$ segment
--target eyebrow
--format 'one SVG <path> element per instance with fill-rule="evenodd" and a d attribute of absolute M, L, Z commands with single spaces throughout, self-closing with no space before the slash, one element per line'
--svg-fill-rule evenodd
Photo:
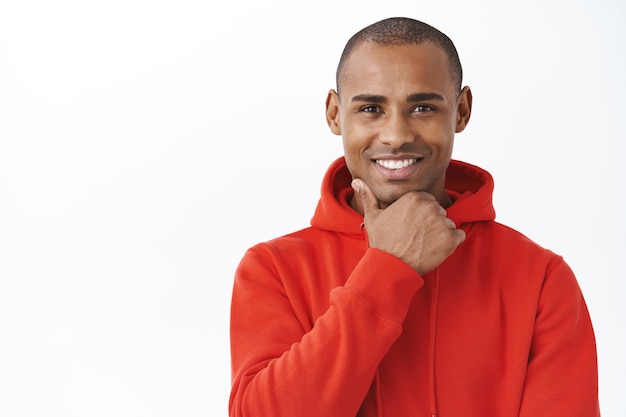
<path fill-rule="evenodd" d="M 444 101 L 444 97 L 437 93 L 415 93 L 407 96 L 407 101 L 408 103 L 424 101 L 431 100 L 435 100 Z M 387 97 L 379 95 L 364 94 L 360 94 L 355 96 L 350 100 L 353 102 L 365 102 L 382 104 L 387 102 Z"/>
<path fill-rule="evenodd" d="M 407 102 L 415 102 L 431 100 L 435 100 L 444 101 L 444 97 L 439 94 L 435 93 L 415 93 L 417 94 L 412 94 L 407 97 Z"/>
<path fill-rule="evenodd" d="M 382 103 L 386 103 L 387 101 L 386 97 L 378 95 L 362 94 L 360 94 L 353 97 L 352 97 L 351 101 L 354 102 L 359 102 Z"/>

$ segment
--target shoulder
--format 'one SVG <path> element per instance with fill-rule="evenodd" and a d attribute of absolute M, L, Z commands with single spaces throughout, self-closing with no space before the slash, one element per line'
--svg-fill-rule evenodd
<path fill-rule="evenodd" d="M 481 238 L 495 239 L 498 243 L 510 245 L 512 247 L 539 253 L 544 253 L 556 256 L 551 250 L 539 244 L 531 238 L 522 232 L 509 226 L 503 224 L 496 221 L 488 221 L 484 222 L 477 222 L 472 226 L 475 227 L 477 235 Z"/>
<path fill-rule="evenodd" d="M 346 237 L 338 233 L 327 231 L 312 227 L 307 227 L 291 233 L 283 235 L 255 245 L 248 249 L 246 256 L 255 255 L 271 259 L 276 262 L 293 260 L 302 256 L 309 257 L 316 252 L 326 250 L 330 247 L 339 246 L 346 240 Z"/>
<path fill-rule="evenodd" d="M 473 254 L 479 258 L 489 257 L 503 263 L 517 265 L 519 269 L 541 270 L 547 275 L 555 268 L 564 263 L 562 256 L 543 246 L 516 229 L 494 221 L 474 222 L 468 232 L 467 243 Z"/>

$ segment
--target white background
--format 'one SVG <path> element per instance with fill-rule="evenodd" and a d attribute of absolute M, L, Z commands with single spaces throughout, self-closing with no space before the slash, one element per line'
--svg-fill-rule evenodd
<path fill-rule="evenodd" d="M 576 273 L 590 309 L 597 336 L 603 416 L 625 416 L 625 321 L 625 141 L 626 7 L 618 1 L 359 1 L 154 1 L 140 0 L 84 1 L 0 0 L 0 416 L 226 416 L 230 381 L 228 322 L 233 271 L 247 246 L 308 225 L 326 166 L 342 153 L 341 140 L 328 131 L 323 114 L 326 91 L 334 86 L 334 70 L 343 45 L 354 31 L 388 16 L 405 15 L 427 21 L 447 33 L 456 42 L 474 98 L 474 114 L 467 130 L 456 138 L 455 158 L 478 164 L 494 174 L 497 218 L 564 256 Z"/>

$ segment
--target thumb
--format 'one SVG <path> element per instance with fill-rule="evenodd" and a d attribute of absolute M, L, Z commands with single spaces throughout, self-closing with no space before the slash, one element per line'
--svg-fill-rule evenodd
<path fill-rule="evenodd" d="M 367 184 L 362 180 L 357 178 L 352 181 L 351 185 L 355 191 L 359 196 L 364 217 L 365 215 L 366 217 L 368 212 L 375 213 L 379 211 L 380 207 L 379 202 Z"/>

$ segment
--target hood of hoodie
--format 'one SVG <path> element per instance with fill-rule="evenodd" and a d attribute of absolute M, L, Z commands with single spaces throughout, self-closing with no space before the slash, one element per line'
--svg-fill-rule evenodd
<path fill-rule="evenodd" d="M 447 210 L 447 215 L 456 223 L 457 227 L 468 223 L 480 221 L 493 221 L 495 217 L 495 211 L 493 206 L 492 197 L 494 186 L 493 178 L 488 172 L 476 166 L 456 160 L 451 160 L 446 173 L 446 191 L 453 200 L 453 204 Z M 349 202 L 353 195 L 353 190 L 351 186 L 352 177 L 346 166 L 344 157 L 340 157 L 332 163 L 326 173 L 322 183 L 320 199 L 310 225 L 316 228 L 347 234 L 362 236 L 361 225 L 364 217 L 350 207 Z"/>

